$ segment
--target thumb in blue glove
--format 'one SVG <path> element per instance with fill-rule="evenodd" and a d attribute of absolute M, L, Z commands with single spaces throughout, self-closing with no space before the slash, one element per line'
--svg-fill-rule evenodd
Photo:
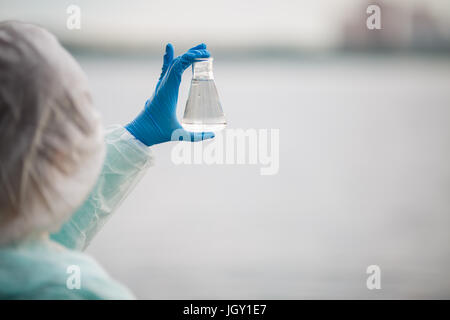
<path fill-rule="evenodd" d="M 172 133 L 177 130 L 176 136 L 190 137 L 190 141 L 200 141 L 206 139 L 214 138 L 214 132 L 188 132 L 183 129 L 176 116 L 176 109 L 181 78 L 183 73 L 193 62 L 196 58 L 208 58 L 210 54 L 205 44 L 201 44 L 190 49 L 182 55 L 173 59 L 174 53 L 173 46 L 169 43 L 166 47 L 161 75 L 157 84 L 153 96 L 147 101 L 143 110 L 134 120 L 124 127 L 139 140 L 148 146 L 165 142 L 171 141 Z"/>

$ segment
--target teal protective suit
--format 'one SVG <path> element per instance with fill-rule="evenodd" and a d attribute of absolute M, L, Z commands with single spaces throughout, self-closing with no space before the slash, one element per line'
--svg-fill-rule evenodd
<path fill-rule="evenodd" d="M 124 128 L 120 126 L 106 128 L 105 141 L 107 149 L 106 156 L 102 169 L 96 184 L 87 199 L 58 232 L 49 236 L 32 237 L 17 244 L 0 247 L 0 299 L 134 299 L 133 294 L 125 287 L 111 278 L 91 257 L 82 252 L 114 211 L 143 175 L 152 162 L 151 150 L 133 136 Z M 73 265 L 79 272 L 79 288 L 71 285 L 74 276 Z"/>

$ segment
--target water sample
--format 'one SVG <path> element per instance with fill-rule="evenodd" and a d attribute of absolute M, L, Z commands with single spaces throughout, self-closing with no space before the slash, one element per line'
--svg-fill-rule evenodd
<path fill-rule="evenodd" d="M 192 79 L 189 94 L 184 113 L 184 116 L 181 122 L 182 126 L 188 131 L 197 132 L 219 131 L 226 127 L 226 120 L 220 102 L 212 71 L 212 64 L 213 58 L 200 58 L 195 60 L 192 66 Z"/>

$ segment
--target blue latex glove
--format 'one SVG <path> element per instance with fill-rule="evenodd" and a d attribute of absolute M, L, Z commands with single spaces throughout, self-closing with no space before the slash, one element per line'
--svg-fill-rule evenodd
<path fill-rule="evenodd" d="M 183 72 L 191 65 L 196 58 L 206 58 L 210 56 L 205 44 L 201 44 L 188 50 L 187 52 L 180 56 L 173 58 L 174 54 L 173 46 L 169 43 L 166 47 L 162 72 L 153 95 L 146 103 L 143 111 L 131 122 L 124 127 L 139 140 L 148 146 L 165 142 L 170 141 L 173 131 L 179 129 L 183 131 L 177 131 L 178 136 L 190 137 L 190 141 L 198 141 L 215 137 L 213 132 L 188 132 L 183 129 L 176 116 L 176 110 L 179 88 Z"/>

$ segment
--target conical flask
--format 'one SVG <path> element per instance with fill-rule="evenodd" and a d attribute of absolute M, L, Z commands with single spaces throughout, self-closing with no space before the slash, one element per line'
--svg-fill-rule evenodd
<path fill-rule="evenodd" d="M 213 75 L 212 66 L 213 58 L 199 58 L 194 61 L 192 65 L 192 77 L 189 95 L 186 105 L 183 118 L 181 124 L 186 130 L 194 132 L 206 132 L 210 131 L 214 132 L 224 129 L 226 125 L 226 120 L 220 103 L 218 94 Z"/>

